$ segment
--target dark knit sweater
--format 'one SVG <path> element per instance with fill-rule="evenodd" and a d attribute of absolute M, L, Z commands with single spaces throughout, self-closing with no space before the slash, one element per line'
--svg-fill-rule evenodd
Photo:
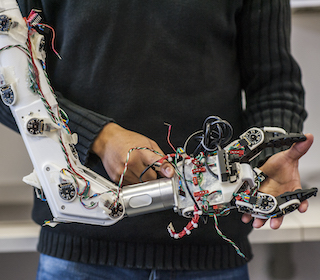
<path fill-rule="evenodd" d="M 290 53 L 290 15 L 289 0 L 216 0 L 212 1 L 158 0 L 102 0 L 98 1 L 56 0 L 18 1 L 25 16 L 33 7 L 42 9 L 45 22 L 56 30 L 56 48 L 62 57 L 59 61 L 49 50 L 47 64 L 51 81 L 57 93 L 60 106 L 69 114 L 71 130 L 79 134 L 78 150 L 82 161 L 103 174 L 102 165 L 90 151 L 91 146 L 102 127 L 113 119 L 123 127 L 143 134 L 155 140 L 165 152 L 171 152 L 166 140 L 167 127 L 163 125 L 164 120 L 173 125 L 171 141 L 176 146 L 182 145 L 189 134 L 201 128 L 203 120 L 210 115 L 217 115 L 231 123 L 236 137 L 248 126 L 280 126 L 289 131 L 301 131 L 306 114 L 304 107 L 304 94 L 300 79 L 300 70 Z M 64 259 L 86 263 L 144 268 L 173 269 L 217 269 L 234 267 L 244 264 L 246 260 L 237 255 L 233 247 L 218 236 L 210 219 L 207 224 L 202 223 L 191 235 L 175 241 L 169 237 L 166 228 L 169 222 L 173 222 L 177 230 L 182 229 L 188 221 L 171 210 L 124 219 L 111 227 L 105 227 L 77 224 L 61 224 L 54 228 L 42 227 L 38 248 L 40 252 Z M 219 227 L 225 235 L 236 243 L 249 260 L 252 256 L 247 237 L 252 227 L 240 221 L 240 214 L 235 212 L 219 219 Z M 46 203 L 35 199 L 33 219 L 40 224 L 51 217 Z M 1 104 L 0 120 L 14 129 L 14 123 L 8 116 L 8 109 Z M 246 95 L 246 106 L 241 105 L 241 90 Z"/>

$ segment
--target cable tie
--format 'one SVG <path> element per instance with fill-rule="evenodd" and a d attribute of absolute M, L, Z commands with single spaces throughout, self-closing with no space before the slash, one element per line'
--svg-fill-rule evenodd
<path fill-rule="evenodd" d="M 198 228 L 198 223 L 197 223 L 192 220 L 191 223 L 194 228 Z"/>
<path fill-rule="evenodd" d="M 198 216 L 202 215 L 202 211 L 200 210 L 196 210 L 198 211 L 194 211 L 194 215 L 200 215 Z"/>

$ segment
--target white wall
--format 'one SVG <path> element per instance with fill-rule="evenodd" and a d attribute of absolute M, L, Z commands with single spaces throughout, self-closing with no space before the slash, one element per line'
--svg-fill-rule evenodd
<path fill-rule="evenodd" d="M 1 124 L 0 125 L 0 190 L 1 194 L 0 199 L 0 205 L 6 203 L 32 203 L 32 195 L 33 189 L 29 186 L 22 182 L 23 176 L 28 175 L 33 170 L 32 165 L 21 137 L 18 133 L 14 132 Z"/>
<path fill-rule="evenodd" d="M 303 76 L 303 82 L 306 92 L 306 108 L 309 114 L 304 127 L 304 132 L 310 132 L 316 137 L 313 145 L 307 154 L 300 160 L 300 166 L 302 181 L 307 184 L 314 184 L 320 181 L 320 99 L 320 10 L 318 9 L 313 11 L 301 11 L 293 14 L 292 43 L 292 51 L 302 70 Z"/>
<path fill-rule="evenodd" d="M 308 7 L 315 7 L 320 6 L 320 1 L 318 0 L 290 0 L 291 2 L 291 7 L 295 8 Z"/>

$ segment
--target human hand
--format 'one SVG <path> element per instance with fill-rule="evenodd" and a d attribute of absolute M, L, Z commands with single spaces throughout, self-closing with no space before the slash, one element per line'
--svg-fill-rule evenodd
<path fill-rule="evenodd" d="M 285 151 L 276 154 L 269 158 L 264 165 L 260 168 L 268 177 L 262 184 L 258 191 L 270 194 L 276 197 L 281 194 L 288 191 L 293 191 L 297 189 L 301 189 L 300 177 L 298 167 L 298 160 L 306 153 L 313 143 L 313 134 L 306 134 L 306 141 L 293 144 L 291 148 Z M 281 225 L 283 220 L 283 216 L 279 218 L 272 218 L 270 221 L 270 227 L 273 229 L 278 229 Z M 253 225 L 254 228 L 261 228 L 267 220 L 255 218 Z M 298 209 L 301 213 L 307 211 L 308 201 L 306 200 L 301 203 Z M 243 222 L 248 223 L 252 218 L 250 214 L 245 214 L 241 217 Z"/>
<path fill-rule="evenodd" d="M 159 147 L 156 142 L 138 133 L 126 129 L 114 123 L 109 123 L 102 129 L 92 146 L 92 151 L 98 155 L 102 161 L 103 165 L 109 176 L 114 182 L 119 182 L 120 177 L 123 172 L 129 150 L 138 147 L 146 147 L 163 154 L 162 150 Z M 123 184 L 131 184 L 138 183 L 140 175 L 145 169 L 148 166 L 161 158 L 161 156 L 149 150 L 135 150 L 130 154 L 130 158 L 128 162 L 128 167 L 123 180 Z M 166 177 L 171 178 L 174 174 L 174 167 L 168 162 L 162 162 L 159 173 Z M 146 181 L 156 179 L 157 175 L 155 171 L 150 169 L 144 174 L 143 179 Z"/>

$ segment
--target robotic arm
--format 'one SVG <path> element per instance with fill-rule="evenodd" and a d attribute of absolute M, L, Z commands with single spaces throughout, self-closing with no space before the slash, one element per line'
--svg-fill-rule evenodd
<path fill-rule="evenodd" d="M 263 218 L 276 217 L 286 214 L 296 209 L 302 201 L 316 195 L 318 189 L 300 190 L 275 197 L 259 192 L 259 186 L 266 176 L 260 170 L 251 168 L 249 162 L 266 147 L 274 147 L 289 146 L 296 142 L 305 141 L 305 136 L 301 134 L 286 133 L 283 129 L 271 127 L 265 128 L 251 128 L 241 135 L 238 140 L 228 144 L 233 130 L 229 124 L 215 117 L 210 117 L 205 121 L 203 130 L 199 132 L 200 144 L 205 150 L 194 157 L 188 156 L 182 148 L 175 154 L 164 156 L 158 163 L 164 160 L 171 161 L 176 170 L 176 175 L 171 179 L 163 178 L 158 180 L 123 187 L 107 180 L 81 164 L 76 151 L 77 135 L 72 133 L 67 125 L 67 116 L 59 107 L 45 72 L 44 38 L 35 29 L 45 27 L 40 23 L 41 17 L 33 11 L 26 20 L 22 18 L 18 6 L 14 0 L 0 0 L 0 93 L 2 101 L 10 107 L 34 166 L 34 172 L 23 180 L 34 187 L 40 199 L 46 199 L 56 222 L 74 222 L 109 226 L 128 216 L 143 214 L 172 208 L 182 216 L 192 218 L 190 228 L 194 227 L 199 216 L 225 216 L 233 209 Z M 169 225 L 169 232 L 174 235 L 174 230 Z"/>

